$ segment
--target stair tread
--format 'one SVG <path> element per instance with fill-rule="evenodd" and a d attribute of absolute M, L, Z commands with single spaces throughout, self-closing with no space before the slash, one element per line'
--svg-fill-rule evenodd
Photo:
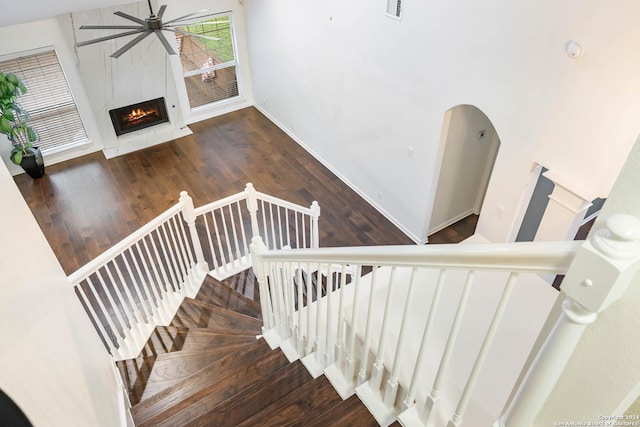
<path fill-rule="evenodd" d="M 328 425 L 348 426 L 375 427 L 379 425 L 375 419 L 356 395 L 353 395 L 345 400 L 340 402 L 335 406 L 309 422 L 305 427 L 324 427 Z M 399 426 L 399 422 L 394 422 L 392 426 Z"/>
<path fill-rule="evenodd" d="M 250 342 L 256 340 L 256 335 L 255 331 L 245 331 L 231 330 L 211 331 L 206 329 L 190 328 L 184 328 L 169 326 L 163 326 L 156 328 L 144 348 L 142 354 L 143 356 L 187 350 L 203 350 L 213 346 L 230 345 Z"/>
<path fill-rule="evenodd" d="M 257 340 L 247 344 L 235 352 L 217 360 L 210 365 L 168 388 L 161 391 L 150 398 L 139 403 L 131 408 L 131 413 L 137 425 L 158 416 L 158 414 L 169 411 L 174 405 L 184 405 L 189 403 L 192 397 L 213 384 L 245 367 L 249 364 L 254 364 L 263 359 L 278 358 L 282 364 L 286 363 L 286 358 L 279 352 L 272 351 L 263 340 Z M 180 408 L 173 408 L 175 413 Z"/>
<path fill-rule="evenodd" d="M 260 304 L 242 295 L 230 287 L 223 284 L 209 276 L 207 276 L 196 297 L 197 300 L 225 308 L 259 319 L 261 319 L 261 311 Z"/>
<path fill-rule="evenodd" d="M 281 426 L 291 422 L 291 420 L 313 419 L 337 405 L 342 401 L 339 395 L 333 388 L 326 377 L 321 376 L 311 381 L 308 381 L 296 389 L 259 412 L 241 422 L 236 426 L 251 426 L 260 425 L 261 427 L 272 426 Z"/>
<path fill-rule="evenodd" d="M 189 298 L 186 297 L 172 321 L 172 325 L 176 326 L 191 327 L 197 327 L 211 329 L 249 329 L 258 332 L 261 330 L 262 322 L 256 318 L 215 305 Z"/>
<path fill-rule="evenodd" d="M 239 350 L 246 344 L 242 343 L 216 347 L 204 350 L 186 350 L 177 352 L 165 353 L 149 356 L 142 356 L 135 359 L 120 361 L 116 363 L 128 392 L 130 403 L 135 404 L 149 398 L 160 391 L 173 385 L 204 368 L 210 365 L 217 360 Z"/>
<path fill-rule="evenodd" d="M 279 359 L 271 363 L 260 362 L 226 378 L 226 383 L 216 387 L 201 399 L 157 425 L 157 427 L 171 427 L 177 425 L 183 425 L 193 427 L 214 425 L 219 426 L 234 426 L 296 389 L 301 385 L 310 380 L 310 376 L 300 361 L 290 365 L 288 361 Z"/>

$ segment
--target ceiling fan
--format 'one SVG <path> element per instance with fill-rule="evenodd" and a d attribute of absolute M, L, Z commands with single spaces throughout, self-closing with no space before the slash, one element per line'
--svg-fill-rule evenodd
<path fill-rule="evenodd" d="M 138 36 L 133 39 L 109 56 L 117 58 L 130 49 L 135 45 L 154 32 L 169 54 L 173 55 L 177 53 L 161 31 L 169 31 L 180 34 L 193 36 L 205 39 L 219 41 L 219 38 L 207 36 L 182 30 L 176 27 L 185 25 L 195 17 L 208 10 L 206 9 L 179 17 L 163 23 L 162 18 L 166 9 L 167 5 L 162 5 L 157 14 L 154 14 L 150 0 L 147 0 L 150 12 L 149 17 L 143 19 L 118 11 L 113 14 L 136 23 L 138 25 L 83 25 L 78 28 L 83 29 L 104 29 L 131 30 L 125 32 L 81 42 L 77 42 L 76 46 L 80 47 L 113 39 L 138 34 Z"/>

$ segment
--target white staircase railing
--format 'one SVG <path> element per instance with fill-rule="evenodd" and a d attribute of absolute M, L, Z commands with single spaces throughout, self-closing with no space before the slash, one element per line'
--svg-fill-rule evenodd
<path fill-rule="evenodd" d="M 305 248 L 318 246 L 318 220 L 320 209 L 316 201 L 308 209 L 256 191 L 251 184 L 247 184 L 245 191 L 196 209 L 186 192 L 182 192 L 178 203 L 68 277 L 104 345 L 115 360 L 138 357 L 156 326 L 169 325 L 185 297 L 195 297 L 207 273 L 220 280 L 251 266 L 248 239 L 258 235 L 270 242 L 270 249 L 286 247 Z"/>
<path fill-rule="evenodd" d="M 290 361 L 300 358 L 314 377 L 324 373 L 344 399 L 355 392 L 383 427 L 398 419 L 405 426 L 439 426 L 456 427 L 460 425 L 506 427 L 532 426 L 553 388 L 586 326 L 603 310 L 621 296 L 640 267 L 640 220 L 628 215 L 612 215 L 607 221 L 607 227 L 596 231 L 588 241 L 336 248 L 269 251 L 257 237 L 252 243 L 255 271 L 260 286 L 265 338 L 272 348 L 280 347 Z M 560 294 L 537 276 L 567 273 Z M 562 316 L 546 318 L 558 298 L 562 298 Z M 543 334 L 543 324 L 555 326 Z"/>
<path fill-rule="evenodd" d="M 213 268 L 211 275 L 217 279 L 222 280 L 251 267 L 249 243 L 252 236 L 262 236 L 270 249 L 280 249 L 284 247 L 301 248 L 317 248 L 319 240 L 318 229 L 318 220 L 321 208 L 315 200 L 310 207 L 306 208 L 263 193 L 257 192 L 250 182 L 244 191 L 198 208 L 196 210 L 198 228 L 205 252 L 205 259 Z"/>
<path fill-rule="evenodd" d="M 443 425 L 443 412 L 450 411 L 446 418 L 451 426 L 458 425 L 466 412 L 496 336 L 505 342 L 510 336 L 501 323 L 511 295 L 517 286 L 542 287 L 554 297 L 557 292 L 541 281 L 535 274 L 564 274 L 581 242 L 329 248 L 312 250 L 266 251 L 258 238 L 252 244 L 263 306 L 264 335 L 272 347 L 280 346 L 290 360 L 300 358 L 314 377 L 324 372 L 344 399 L 355 391 L 381 425 L 388 425 L 399 417 L 407 425 Z M 521 350 L 520 355 L 510 354 L 509 360 L 519 359 L 509 368 L 501 364 L 498 370 L 485 375 L 507 376 L 512 382 L 501 387 L 502 401 L 496 411 L 501 410 L 532 344 Z M 494 299 L 484 298 L 482 289 L 472 297 L 471 291 L 474 286 L 493 289 Z M 440 408 L 442 392 L 456 394 L 447 398 L 449 403 Z M 489 426 L 499 416 L 499 412 L 487 420 Z M 460 347 L 470 351 L 462 355 Z"/>

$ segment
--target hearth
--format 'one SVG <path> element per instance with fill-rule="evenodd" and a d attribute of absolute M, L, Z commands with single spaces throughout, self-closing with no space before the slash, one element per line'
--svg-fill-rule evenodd
<path fill-rule="evenodd" d="M 169 121 L 164 98 L 162 97 L 155 99 L 146 101 L 111 110 L 109 112 L 113 126 L 117 136 L 140 130 Z"/>

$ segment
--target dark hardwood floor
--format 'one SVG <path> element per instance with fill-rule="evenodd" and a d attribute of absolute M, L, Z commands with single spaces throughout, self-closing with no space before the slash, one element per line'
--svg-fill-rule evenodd
<path fill-rule="evenodd" d="M 38 181 L 21 174 L 15 180 L 66 273 L 71 273 L 177 202 L 180 191 L 187 190 L 198 206 L 242 190 L 247 182 L 252 182 L 259 191 L 307 206 L 317 199 L 322 209 L 320 221 L 320 246 L 412 244 L 410 239 L 255 109 L 249 108 L 191 125 L 194 135 L 109 160 L 97 153 L 48 167 L 46 176 Z M 138 358 L 117 363 L 133 404 L 132 413 L 137 425 L 318 425 L 377 425 L 364 406 L 354 397 L 342 402 L 324 376 L 313 380 L 299 362 L 289 365 L 279 351 L 270 351 L 263 341 L 254 339 L 260 331 L 259 297 L 253 274 L 249 270 L 220 283 L 208 277 L 195 300 L 186 299 L 169 327 L 158 327 Z M 430 243 L 456 243 L 473 234 L 477 217 L 470 217 L 430 237 Z"/>
<path fill-rule="evenodd" d="M 108 160 L 99 152 L 47 167 L 45 177 L 36 181 L 23 174 L 15 177 L 16 182 L 66 273 L 71 273 L 177 202 L 180 191 L 187 190 L 197 207 L 242 190 L 247 182 L 252 182 L 257 190 L 306 206 L 316 199 L 322 208 L 320 223 L 320 246 L 380 245 L 385 244 L 412 244 L 409 238 L 254 108 L 249 108 L 191 125 L 194 135 Z"/>

